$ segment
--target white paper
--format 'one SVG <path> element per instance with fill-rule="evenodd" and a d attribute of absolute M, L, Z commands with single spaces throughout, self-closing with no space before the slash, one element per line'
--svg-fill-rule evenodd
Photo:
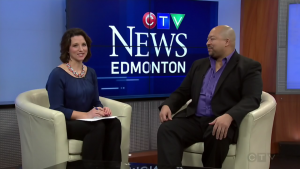
<path fill-rule="evenodd" d="M 110 119 L 118 117 L 116 116 L 110 116 L 108 117 L 97 117 L 90 119 L 79 119 L 77 120 L 86 121 L 96 121 L 106 119 Z"/>

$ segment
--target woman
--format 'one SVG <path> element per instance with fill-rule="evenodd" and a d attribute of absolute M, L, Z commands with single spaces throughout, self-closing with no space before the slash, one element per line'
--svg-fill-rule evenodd
<path fill-rule="evenodd" d="M 66 124 L 68 139 L 83 140 L 82 153 L 82 159 L 87 160 L 112 161 L 121 161 L 121 152 L 120 148 L 121 140 L 121 126 L 120 122 L 117 118 L 101 120 L 93 122 L 89 122 L 78 120 L 79 119 L 84 119 L 107 116 L 111 116 L 111 111 L 108 107 L 104 107 L 99 100 L 97 77 L 94 69 L 86 66 L 82 63 L 87 61 L 91 56 L 91 40 L 83 30 L 77 28 L 66 30 L 61 40 L 60 49 L 61 54 L 60 59 L 63 63 L 54 69 L 49 76 L 46 88 L 49 96 L 50 108 L 64 113 L 66 120 Z"/>

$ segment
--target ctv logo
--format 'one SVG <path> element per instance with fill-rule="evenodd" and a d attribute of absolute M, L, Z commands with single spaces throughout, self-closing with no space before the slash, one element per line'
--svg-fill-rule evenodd
<path fill-rule="evenodd" d="M 143 19 L 143 23 L 146 28 L 151 29 L 153 29 L 157 24 L 157 29 L 170 29 L 170 23 L 171 17 L 172 19 L 177 30 L 178 30 L 185 16 L 185 14 L 177 14 L 161 13 L 157 13 L 157 17 L 152 13 L 150 12 L 148 12 L 144 14 Z"/>
<path fill-rule="evenodd" d="M 149 12 L 148 12 L 144 14 L 143 19 L 143 23 L 145 27 L 149 29 L 153 29 L 156 25 L 157 22 L 156 17 L 153 13 Z"/>

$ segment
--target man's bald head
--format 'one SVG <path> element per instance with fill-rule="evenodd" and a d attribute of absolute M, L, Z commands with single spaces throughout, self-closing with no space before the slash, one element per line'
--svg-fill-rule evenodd
<path fill-rule="evenodd" d="M 225 39 L 229 39 L 231 42 L 230 44 L 234 46 L 235 48 L 235 42 L 236 36 L 234 30 L 230 27 L 226 25 L 220 25 L 222 26 L 218 26 L 214 28 L 219 29 L 220 35 L 221 37 Z"/>
<path fill-rule="evenodd" d="M 229 26 L 225 25 L 221 25 L 212 29 L 208 37 L 207 46 L 208 47 L 210 56 L 214 57 L 215 58 L 221 58 L 227 55 L 228 53 L 228 55 L 234 51 L 235 47 L 235 40 L 236 38 L 234 30 Z"/>

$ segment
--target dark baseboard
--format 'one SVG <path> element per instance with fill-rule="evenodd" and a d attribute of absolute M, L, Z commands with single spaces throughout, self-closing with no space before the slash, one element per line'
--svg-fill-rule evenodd
<path fill-rule="evenodd" d="M 13 104 L 9 104 L 5 105 L 0 105 L 0 109 L 6 109 L 11 108 L 15 108 L 15 105 Z"/>
<path fill-rule="evenodd" d="M 150 151 L 136 152 L 131 153 L 131 156 L 129 158 L 129 162 L 142 163 L 157 164 L 157 151 L 155 150 Z"/>

